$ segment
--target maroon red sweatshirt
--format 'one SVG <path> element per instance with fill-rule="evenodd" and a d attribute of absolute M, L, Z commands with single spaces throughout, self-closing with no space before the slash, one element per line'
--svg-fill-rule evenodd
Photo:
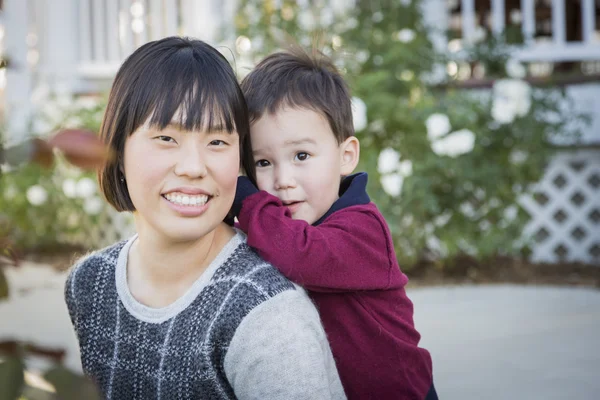
<path fill-rule="evenodd" d="M 408 298 L 404 288 L 408 280 L 401 271 L 397 262 L 389 229 L 383 217 L 366 193 L 367 174 L 361 173 L 345 179 L 340 190 L 341 196 L 327 213 L 313 225 L 300 220 L 294 220 L 278 198 L 263 191 L 258 192 L 248 180 L 239 180 L 236 201 L 242 204 L 238 217 L 240 227 L 248 236 L 248 243 L 267 261 L 271 263 L 287 277 L 306 288 L 318 308 L 348 399 L 424 399 L 432 384 L 432 361 L 428 351 L 418 346 L 420 335 L 414 327 L 412 302 Z"/>

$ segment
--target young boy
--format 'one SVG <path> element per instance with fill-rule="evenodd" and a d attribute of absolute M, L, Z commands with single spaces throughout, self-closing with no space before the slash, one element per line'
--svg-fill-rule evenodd
<path fill-rule="evenodd" d="M 366 193 L 367 173 L 351 175 L 359 159 L 359 143 L 354 134 L 349 91 L 343 79 L 329 60 L 322 55 L 314 56 L 295 50 L 272 54 L 264 59 L 242 82 L 251 120 L 252 155 L 256 166 L 257 189 L 248 178 L 239 178 L 234 208 L 240 227 L 248 236 L 248 243 L 291 280 L 305 287 L 317 306 L 334 355 L 346 394 L 351 399 L 437 399 L 432 380 L 432 361 L 428 351 L 417 346 L 420 336 L 413 324 L 413 306 L 405 292 L 407 278 L 399 269 L 389 229 L 383 217 Z"/>

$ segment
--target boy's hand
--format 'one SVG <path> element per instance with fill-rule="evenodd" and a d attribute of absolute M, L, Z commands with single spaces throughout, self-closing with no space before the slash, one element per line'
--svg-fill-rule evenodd
<path fill-rule="evenodd" d="M 237 217 L 241 210 L 244 199 L 253 194 L 259 192 L 258 188 L 245 176 L 238 177 L 237 186 L 235 197 L 231 212 Z"/>

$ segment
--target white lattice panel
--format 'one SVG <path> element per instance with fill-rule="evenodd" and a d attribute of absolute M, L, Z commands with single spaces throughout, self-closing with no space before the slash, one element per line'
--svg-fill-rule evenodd
<path fill-rule="evenodd" d="M 103 216 L 103 221 L 99 223 L 91 234 L 89 240 L 92 246 L 98 248 L 108 246 L 122 239 L 128 238 L 135 233 L 135 229 L 133 221 L 133 216 L 131 213 L 123 212 L 120 213 L 113 210 L 114 209 L 109 209 Z"/>
<path fill-rule="evenodd" d="M 574 152 L 564 152 L 556 156 L 548 167 L 543 178 L 534 188 L 533 195 L 522 197 L 521 204 L 532 218 L 524 230 L 525 235 L 534 239 L 532 261 L 553 263 L 563 261 L 572 261 L 596 264 L 600 265 L 600 149 L 587 149 Z"/>

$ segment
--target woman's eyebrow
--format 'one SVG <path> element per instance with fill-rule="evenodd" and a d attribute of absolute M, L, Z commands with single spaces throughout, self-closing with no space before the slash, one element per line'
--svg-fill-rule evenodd
<path fill-rule="evenodd" d="M 209 129 L 207 129 L 207 133 L 219 133 L 228 132 L 228 131 L 224 125 L 220 124 L 216 124 L 214 125 L 209 127 Z"/>
<path fill-rule="evenodd" d="M 209 129 L 199 129 L 203 131 L 208 134 L 217 134 L 225 132 L 229 132 L 228 131 L 223 124 L 216 124 L 214 125 L 207 128 Z M 188 131 L 187 127 L 178 120 L 173 120 L 162 129 L 172 129 L 180 131 Z"/>
<path fill-rule="evenodd" d="M 172 129 L 184 131 L 185 129 L 185 128 L 180 121 L 173 120 L 167 124 L 163 129 Z"/>

